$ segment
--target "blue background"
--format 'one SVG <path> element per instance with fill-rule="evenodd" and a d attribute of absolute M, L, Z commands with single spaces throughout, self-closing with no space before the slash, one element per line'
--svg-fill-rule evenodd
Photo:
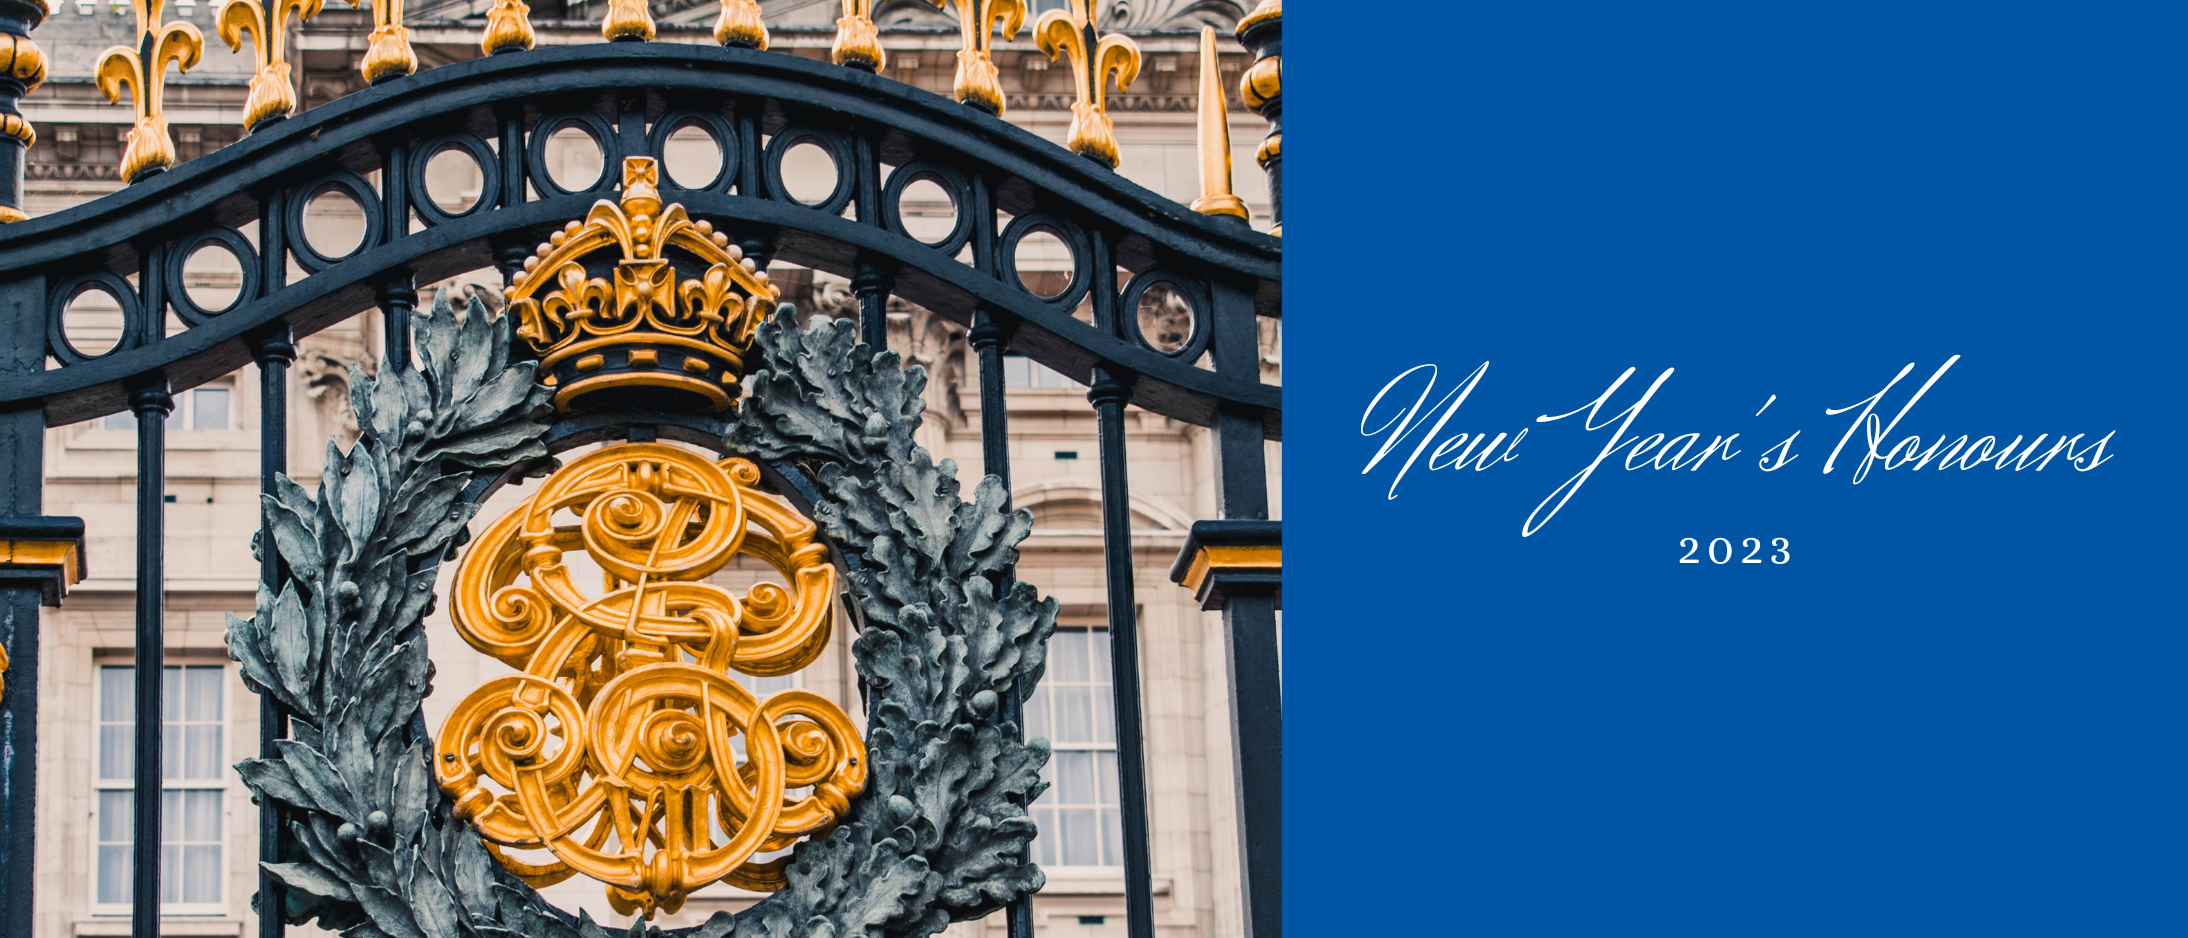
<path fill-rule="evenodd" d="M 1286 547 L 1287 921 L 1293 935 L 2180 935 L 2188 931 L 2188 648 L 2182 629 L 2180 345 L 2188 198 L 2188 21 L 2182 7 L 2007 4 L 1297 4 L 1288 19 Z M 1851 418 L 1822 413 L 1863 399 L 1913 361 L 1884 418 L 1951 354 L 1965 356 L 1893 434 L 2116 434 L 2097 471 L 1889 471 L 1850 485 L 1859 437 L 1831 476 L 1819 469 Z M 1486 359 L 1490 372 L 1445 432 L 1534 428 L 1514 460 L 1482 473 L 1414 470 L 1389 501 L 1390 464 L 1360 475 L 1379 441 L 1359 435 L 1366 402 L 1403 368 L 1434 362 L 1446 389 Z M 1518 536 L 1527 513 L 1602 447 L 1607 432 L 1532 421 L 1586 404 L 1626 367 L 1639 369 L 1612 409 L 1675 366 L 1636 432 L 1740 434 L 1741 457 L 1693 473 L 1603 468 L 1542 533 Z M 1788 538 L 1791 564 L 1678 565 L 1680 538 Z M 1755 469 L 1762 451 L 1797 428 L 1799 460 L 1775 474 Z"/>

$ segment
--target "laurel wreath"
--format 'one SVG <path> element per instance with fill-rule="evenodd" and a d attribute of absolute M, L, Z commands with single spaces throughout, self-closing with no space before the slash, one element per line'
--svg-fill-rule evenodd
<path fill-rule="evenodd" d="M 421 703 L 432 687 L 422 619 L 434 608 L 434 577 L 478 509 L 463 494 L 475 477 L 547 464 L 548 390 L 537 383 L 532 362 L 509 360 L 513 325 L 476 306 L 459 318 L 443 290 L 431 312 L 412 319 L 419 368 L 352 375 L 352 401 L 362 435 L 346 454 L 331 443 L 318 497 L 283 475 L 262 502 L 284 573 L 278 591 L 261 586 L 254 616 L 228 619 L 228 645 L 252 691 L 272 697 L 293 719 L 276 755 L 236 765 L 247 787 L 281 807 L 288 831 L 282 857 L 262 865 L 285 885 L 284 920 L 338 930 L 347 938 L 607 938 L 606 928 L 556 909 L 499 865 L 432 783 Z M 818 316 L 802 331 L 787 306 L 758 328 L 748 391 L 725 444 L 748 458 L 814 467 L 817 523 L 848 561 L 847 582 L 864 620 L 852 650 L 868 693 L 869 788 L 830 836 L 795 847 L 784 887 L 749 909 L 668 934 L 677 938 L 923 936 L 988 913 L 1044 884 L 1027 851 L 1036 830 L 1025 808 L 1041 791 L 1048 746 L 999 721 L 1001 694 L 1031 691 L 1041 674 L 1057 606 L 1008 574 L 1031 516 L 1006 510 L 1007 491 L 989 476 L 963 501 L 952 461 L 937 462 L 911 440 L 923 409 L 924 371 L 858 343 L 854 324 Z M 629 934 L 664 936 L 638 920 Z"/>

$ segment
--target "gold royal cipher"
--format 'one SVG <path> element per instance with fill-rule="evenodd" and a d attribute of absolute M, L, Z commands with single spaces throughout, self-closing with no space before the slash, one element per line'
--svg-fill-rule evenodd
<path fill-rule="evenodd" d="M 832 830 L 866 784 L 866 754 L 855 725 L 833 702 L 804 690 L 783 690 L 759 700 L 730 674 L 789 675 L 815 660 L 828 643 L 837 575 L 812 522 L 760 486 L 757 465 L 662 443 L 625 443 L 594 450 L 556 471 L 519 507 L 487 526 L 460 563 L 451 592 L 455 626 L 469 644 L 521 672 L 486 682 L 456 706 L 437 738 L 436 781 L 507 869 L 538 887 L 582 874 L 605 883 L 611 906 L 623 914 L 676 911 L 693 890 L 717 882 L 765 892 L 781 887 L 787 857 L 756 863 L 753 857 Z M 622 203 L 603 201 L 540 249 L 509 291 L 524 332 L 558 379 L 558 405 L 615 400 L 590 396 L 637 387 L 716 410 L 726 407 L 754 327 L 777 295 L 710 227 L 659 201 L 652 160 L 627 159 Z M 739 594 L 705 581 L 743 553 L 782 575 Z M 580 591 L 566 557 L 580 552 L 602 571 L 598 595 Z M 612 280 L 591 275 L 603 254 L 615 258 Z M 545 852 L 535 863 L 513 854 Z"/>

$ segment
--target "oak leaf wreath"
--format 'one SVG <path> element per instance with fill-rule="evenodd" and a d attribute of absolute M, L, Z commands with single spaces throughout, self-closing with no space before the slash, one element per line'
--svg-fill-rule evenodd
<path fill-rule="evenodd" d="M 277 593 L 261 586 L 253 618 L 228 617 L 228 646 L 253 691 L 273 698 L 293 719 L 277 756 L 237 764 L 246 786 L 282 807 L 289 833 L 281 860 L 264 866 L 286 886 L 285 921 L 317 921 L 347 938 L 608 938 L 609 929 L 556 909 L 499 865 L 432 783 L 421 703 L 432 687 L 422 619 L 433 609 L 435 572 L 460 543 L 477 506 L 463 496 L 472 479 L 547 462 L 548 398 L 529 361 L 511 361 L 512 325 L 475 305 L 459 319 L 442 290 L 431 313 L 413 318 L 419 368 L 352 375 L 352 399 L 362 436 L 347 454 L 330 442 L 318 499 L 284 475 L 262 502 L 285 574 Z M 963 501 L 952 461 L 937 462 L 912 440 L 923 406 L 924 371 L 858 343 L 854 323 L 817 317 L 802 331 L 788 306 L 759 327 L 749 388 L 725 444 L 755 460 L 815 467 L 818 525 L 850 562 L 846 580 L 864 620 L 852 650 L 868 696 L 869 788 L 830 836 L 796 846 L 785 887 L 745 911 L 672 933 L 634 921 L 630 936 L 882 938 L 930 935 L 1040 888 L 1044 877 L 1027 854 L 1036 830 L 1025 808 L 1044 788 L 1045 740 L 1021 741 L 999 714 L 999 693 L 1031 690 L 1040 677 L 1057 604 L 1007 575 L 1031 515 L 1005 510 L 1007 491 L 989 476 Z"/>

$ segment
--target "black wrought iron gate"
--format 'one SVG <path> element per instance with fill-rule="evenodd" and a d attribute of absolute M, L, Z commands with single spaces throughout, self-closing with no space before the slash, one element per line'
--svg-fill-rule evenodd
<path fill-rule="evenodd" d="M 123 191 L 61 213 L 0 226 L 0 628 L 5 633 L 5 837 L 0 839 L 7 934 L 31 935 L 33 807 L 37 736 L 38 604 L 53 604 L 82 573 L 82 522 L 44 515 L 41 494 L 44 430 L 127 410 L 137 415 L 136 724 L 161 725 L 165 420 L 177 393 L 256 361 L 262 377 L 262 486 L 273 492 L 287 452 L 287 374 L 296 339 L 374 307 L 385 316 L 388 368 L 407 364 L 416 286 L 491 265 L 514 279 L 545 235 L 617 194 L 624 157 L 661 156 L 671 132 L 697 126 L 721 146 L 722 171 L 707 185 L 685 189 L 663 173 L 660 193 L 729 234 L 761 271 L 775 259 L 848 276 L 859 299 L 864 341 L 886 347 L 885 304 L 893 293 L 967 326 L 978 363 L 985 472 L 1009 481 L 1003 353 L 1015 351 L 1088 385 L 1098 424 L 1130 935 L 1151 936 L 1152 921 L 1124 421 L 1127 404 L 1214 429 L 1221 517 L 1196 524 L 1173 575 L 1226 617 L 1247 923 L 1257 938 L 1279 935 L 1281 706 L 1276 637 L 1280 536 L 1269 516 L 1264 441 L 1279 438 L 1281 393 L 1261 380 L 1257 319 L 1281 315 L 1280 242 L 1229 215 L 1200 213 L 1127 182 L 1102 163 L 1040 139 L 983 110 L 848 67 L 748 48 L 617 42 L 500 54 L 389 79 L 292 118 L 262 122 L 246 139 L 165 171 L 147 163 Z M 34 84 L 20 50 L 44 13 L 19 0 L 0 0 L 0 32 L 18 47 L 14 77 L 0 76 L 0 207 L 15 212 L 28 133 L 12 102 Z M 626 408 L 557 425 L 553 446 L 609 439 L 722 436 L 722 420 Z M 202 310 L 181 287 L 182 259 L 210 240 L 234 252 L 245 268 L 241 298 L 226 311 Z M 350 255 L 325 257 L 299 231 L 306 202 L 337 189 L 365 208 L 368 232 Z M 485 194 L 474 208 L 453 214 L 421 195 L 424 163 L 451 147 L 471 154 L 486 176 Z M 102 355 L 79 352 L 61 326 L 69 301 L 90 290 L 108 292 L 123 311 L 122 340 Z M 1070 287 L 1050 298 L 1025 290 L 1014 264 L 1019 241 L 1039 231 L 1059 237 L 1071 253 Z M 1184 347 L 1165 353 L 1139 335 L 1135 304 L 1158 283 L 1184 298 L 1197 325 Z M 592 136 L 606 158 L 598 181 L 567 190 L 543 166 L 545 140 L 567 127 Z M 136 734 L 136 844 L 159 842 L 161 732 Z M 956 227 L 937 242 L 913 238 L 896 204 L 918 180 L 938 183 L 955 203 Z M 823 146 L 841 170 L 835 190 L 815 204 L 788 196 L 781 161 L 799 143 Z M 1275 122 L 1279 16 L 1267 3 L 1241 30 L 1261 60 L 1247 98 Z M 135 862 L 135 938 L 157 938 L 159 855 L 139 849 Z M 260 828 L 262 856 L 281 857 L 283 834 L 270 803 Z M 287 731 L 270 697 L 260 720 L 266 754 Z M 1273 130 L 1261 153 L 1274 191 L 1281 139 Z M 280 880 L 261 876 L 261 909 L 279 909 Z M 1022 898 L 1010 907 L 1012 935 L 1032 934 Z M 263 549 L 264 582 L 280 583 L 280 557 Z M 1017 723 L 1016 694 L 1006 694 L 996 720 Z M 262 915 L 263 938 L 282 935 L 281 915 Z M 163 66 L 153 37 L 140 53 Z M 1090 299 L 1092 323 L 1071 314 Z M 186 325 L 170 335 L 168 309 Z M 308 275 L 290 282 L 290 258 Z"/>

